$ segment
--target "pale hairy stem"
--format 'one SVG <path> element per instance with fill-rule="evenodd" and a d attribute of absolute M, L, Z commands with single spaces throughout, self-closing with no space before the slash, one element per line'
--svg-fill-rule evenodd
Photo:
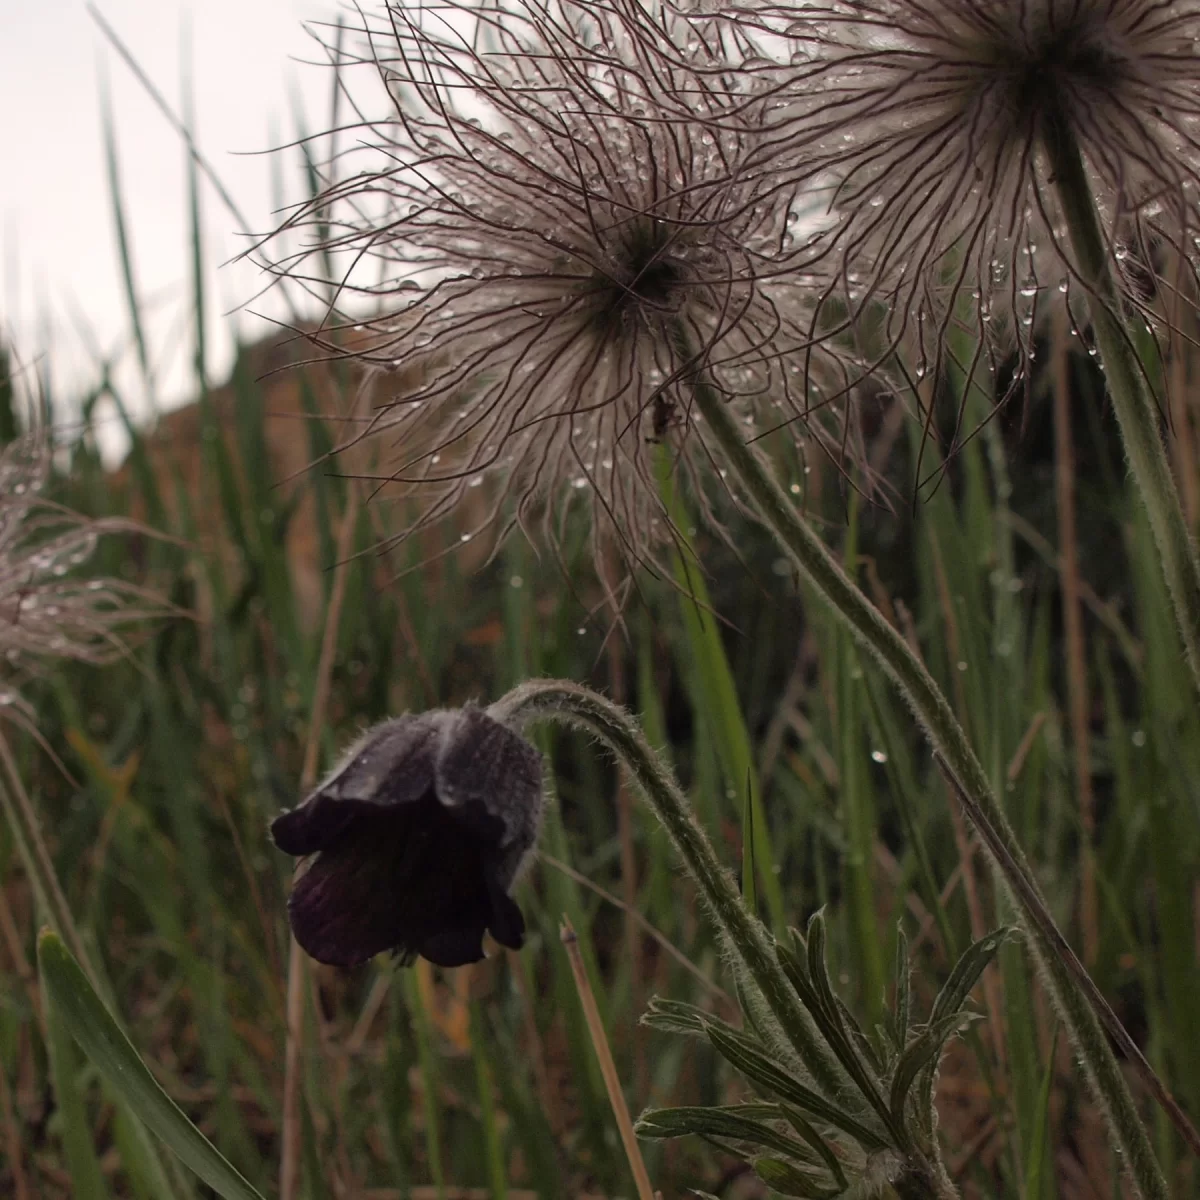
<path fill-rule="evenodd" d="M 488 708 L 493 718 L 518 729 L 539 721 L 552 720 L 587 730 L 608 746 L 666 830 L 700 890 L 730 949 L 736 953 L 782 1028 L 789 1035 L 812 1076 L 832 1099 L 846 1092 L 847 1076 L 816 1028 L 777 958 L 772 936 L 745 904 L 730 873 L 723 867 L 670 769 L 650 746 L 635 719 L 628 712 L 591 690 L 567 681 L 539 680 L 522 684 Z M 903 1126 L 890 1130 L 907 1161 L 905 1175 L 910 1195 L 925 1200 L 949 1200 L 943 1171 L 914 1145 Z"/>
<path fill-rule="evenodd" d="M 1031 953 L 1063 1019 L 1087 1077 L 1106 1114 L 1112 1136 L 1141 1194 L 1153 1200 L 1168 1200 L 1169 1193 L 1148 1136 L 1103 1029 L 1107 1028 L 1160 1103 L 1169 1095 L 1074 955 L 1064 958 L 1060 949 L 1066 944 L 1055 925 L 1005 813 L 995 797 L 987 775 L 943 693 L 913 650 L 863 593 L 795 507 L 763 460 L 745 441 L 735 419 L 721 397 L 700 374 L 694 386 L 695 407 L 763 521 L 835 615 L 895 683 L 964 798 L 964 806 L 989 850 L 992 866 L 1014 898 Z M 1200 1146 L 1180 1109 L 1164 1106 L 1191 1147 Z"/>

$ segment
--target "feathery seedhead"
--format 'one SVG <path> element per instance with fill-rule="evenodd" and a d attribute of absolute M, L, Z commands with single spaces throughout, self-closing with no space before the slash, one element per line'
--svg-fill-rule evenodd
<path fill-rule="evenodd" d="M 526 1 L 503 9 L 448 3 L 413 10 L 392 6 L 382 27 L 367 26 L 372 53 L 365 59 L 385 82 L 395 107 L 386 119 L 364 122 L 361 140 L 373 159 L 367 172 L 349 175 L 292 218 L 284 229 L 331 222 L 319 249 L 354 261 L 340 282 L 340 306 L 355 295 L 378 304 L 379 317 L 358 320 L 355 356 L 372 367 L 381 411 L 368 430 L 395 445 L 400 465 L 389 475 L 422 501 L 418 528 L 450 513 L 471 487 L 496 479 L 489 522 L 515 498 L 516 520 L 526 526 L 538 517 L 553 541 L 572 503 L 589 503 L 597 546 L 607 540 L 630 558 L 646 558 L 670 533 L 654 481 L 660 442 L 685 474 L 707 466 L 714 452 L 691 413 L 692 389 L 698 371 L 750 420 L 779 426 L 809 413 L 812 373 L 838 366 L 832 349 L 812 350 L 801 279 L 772 273 L 780 243 L 788 237 L 789 199 L 775 178 L 745 176 L 740 166 L 758 139 L 749 107 L 738 130 L 713 122 L 732 83 L 709 47 L 705 61 L 647 62 L 619 13 L 603 5 Z M 390 395 L 393 366 L 417 382 L 412 390 Z M 383 281 L 365 283 L 361 263 L 375 258 Z M 276 264 L 294 279 L 304 257 Z M 688 119 L 679 121 L 670 99 L 687 104 Z M 843 391 L 848 370 L 829 391 Z"/>
<path fill-rule="evenodd" d="M 938 364 L 955 323 L 964 323 L 985 347 L 1030 354 L 1039 296 L 1045 289 L 1084 294 L 1089 285 L 1065 234 L 1046 140 L 1066 136 L 1081 152 L 1124 302 L 1146 310 L 1166 245 L 1194 258 L 1200 159 L 1200 4 L 1182 0 L 884 0 L 784 5 L 735 2 L 692 18 L 698 29 L 735 25 L 743 37 L 774 50 L 774 60 L 750 72 L 775 81 L 769 169 L 798 187 L 821 189 L 827 212 L 799 253 L 802 266 L 825 275 L 827 292 L 856 313 L 881 312 L 885 345 L 915 333 L 920 363 Z M 738 100 L 731 95 L 730 120 L 737 124 Z"/>
<path fill-rule="evenodd" d="M 0 450 L 0 713 L 7 711 L 23 722 L 32 723 L 33 713 L 20 694 L 21 683 L 59 659 L 72 659 L 98 665 L 109 664 L 128 652 L 118 629 L 163 616 L 167 607 L 156 597 L 129 583 L 106 578 L 90 578 L 78 571 L 91 557 L 101 534 L 132 531 L 128 522 L 86 519 L 46 499 L 44 492 L 51 474 L 52 448 L 46 437 L 36 432 L 22 436 Z"/>

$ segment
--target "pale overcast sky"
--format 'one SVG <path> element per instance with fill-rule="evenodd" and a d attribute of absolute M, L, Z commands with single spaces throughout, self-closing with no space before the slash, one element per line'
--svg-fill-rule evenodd
<path fill-rule="evenodd" d="M 0 187 L 0 336 L 11 336 L 23 356 L 43 355 L 59 398 L 78 392 L 94 376 L 97 354 L 129 360 L 117 376 L 140 403 L 138 375 L 132 368 L 129 326 L 106 176 L 100 98 L 104 76 L 111 94 L 128 225 L 139 291 L 151 319 L 151 341 L 166 403 L 179 402 L 187 387 L 190 252 L 184 145 L 79 0 L 0 0 L 0 140 L 5 152 Z M 295 101 L 303 102 L 310 129 L 323 128 L 329 108 L 331 71 L 305 63 L 319 58 L 319 48 L 305 32 L 303 22 L 336 20 L 338 0 L 96 0 L 97 6 L 174 109 L 180 112 L 185 62 L 191 63 L 197 142 L 252 225 L 262 230 L 272 224 L 272 161 L 256 152 L 294 135 Z M 206 275 L 213 342 L 209 373 L 221 379 L 229 366 L 232 319 L 254 337 L 268 328 L 246 315 L 223 316 L 252 296 L 262 279 L 247 265 L 220 267 L 241 248 L 235 221 L 211 187 L 203 190 Z M 302 195 L 301 168 L 295 154 L 277 162 L 289 200 Z"/>

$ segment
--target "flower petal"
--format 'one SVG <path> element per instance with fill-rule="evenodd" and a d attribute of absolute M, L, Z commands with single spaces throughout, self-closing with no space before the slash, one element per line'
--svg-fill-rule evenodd
<path fill-rule="evenodd" d="M 485 876 L 488 893 L 491 904 L 491 914 L 488 920 L 488 928 L 493 938 L 500 944 L 512 949 L 520 949 L 524 942 L 525 924 L 521 910 L 512 898 L 496 880 L 493 872 L 489 871 Z"/>
<path fill-rule="evenodd" d="M 319 786 L 314 794 L 325 794 L 336 800 L 360 800 L 378 805 L 411 803 L 423 797 L 433 782 L 434 756 L 441 729 L 455 719 L 456 713 L 438 710 L 416 715 L 407 715 L 376 725 L 351 746 L 339 765 Z"/>
<path fill-rule="evenodd" d="M 483 926 L 472 925 L 443 930 L 426 938 L 419 948 L 420 955 L 435 965 L 450 968 L 477 962 L 484 958 L 482 944 Z"/>
<path fill-rule="evenodd" d="M 290 855 L 299 857 L 334 848 L 365 808 L 378 807 L 361 801 L 337 800 L 319 791 L 297 807 L 276 817 L 270 827 L 271 836 L 279 849 Z"/>
<path fill-rule="evenodd" d="M 298 857 L 334 848 L 364 809 L 415 803 L 427 795 L 433 783 L 434 753 L 440 726 L 454 715 L 438 711 L 414 716 L 406 716 L 377 725 L 351 746 L 336 769 L 299 806 L 275 819 L 270 830 L 278 848 Z"/>
<path fill-rule="evenodd" d="M 296 881 L 287 906 L 295 938 L 310 956 L 329 965 L 355 966 L 384 951 L 412 949 L 422 923 L 423 893 L 432 859 L 428 836 L 422 836 L 420 809 L 435 813 L 438 807 L 430 795 L 426 804 L 395 807 L 361 804 L 352 823 L 342 833 L 336 845 L 317 854 Z M 326 802 L 336 807 L 352 802 Z"/>
<path fill-rule="evenodd" d="M 505 855 L 499 882 L 503 888 L 511 885 L 517 863 L 536 840 L 542 805 L 542 756 L 529 742 L 479 708 L 469 707 L 458 713 L 455 723 L 444 726 L 436 758 L 435 774 L 438 799 L 451 811 L 457 813 L 464 824 L 486 837 L 480 821 L 483 812 L 497 819 L 499 836 L 492 838 L 493 844 L 516 851 Z"/>
<path fill-rule="evenodd" d="M 491 836 L 482 840 L 463 824 L 461 814 L 445 809 L 430 789 L 422 799 L 412 804 L 384 805 L 317 797 L 283 819 L 284 841 L 294 849 L 319 844 L 319 851 L 296 880 L 288 906 L 293 931 L 300 945 L 316 960 L 338 966 L 354 966 L 390 949 L 407 962 L 417 953 L 440 966 L 456 966 L 483 958 L 482 937 L 488 927 L 502 944 L 520 947 L 525 922 L 497 874 L 495 840 L 502 823 L 475 803 L 468 806 L 473 825 L 484 827 Z"/>

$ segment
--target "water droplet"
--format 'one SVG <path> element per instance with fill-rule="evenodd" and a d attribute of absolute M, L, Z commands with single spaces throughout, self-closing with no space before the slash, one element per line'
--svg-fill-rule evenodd
<path fill-rule="evenodd" d="M 1136 747 L 1140 748 L 1145 746 L 1147 739 L 1145 732 L 1141 730 L 1135 730 L 1131 737 L 1132 744 Z"/>
<path fill-rule="evenodd" d="M 886 763 L 888 760 L 888 756 L 886 752 L 877 749 L 872 751 L 870 756 L 873 761 L 880 764 Z"/>
<path fill-rule="evenodd" d="M 965 672 L 968 668 L 968 663 L 964 660 L 959 660 L 956 664 L 956 669 L 960 672 Z"/>

